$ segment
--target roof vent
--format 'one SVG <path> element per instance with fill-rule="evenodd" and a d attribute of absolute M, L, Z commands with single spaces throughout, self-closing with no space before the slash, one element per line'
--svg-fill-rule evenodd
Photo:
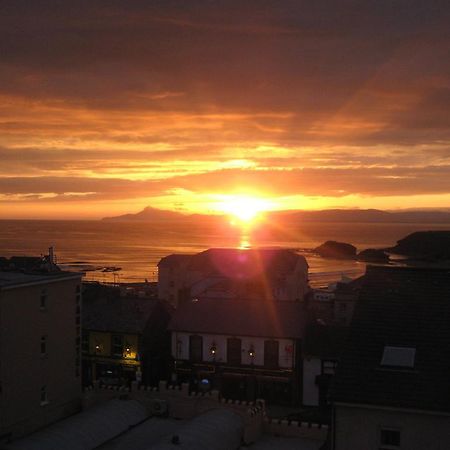
<path fill-rule="evenodd" d="M 409 368 L 414 368 L 416 350 L 415 348 L 405 347 L 385 346 L 384 349 L 382 358 L 381 365 L 386 367 Z"/>

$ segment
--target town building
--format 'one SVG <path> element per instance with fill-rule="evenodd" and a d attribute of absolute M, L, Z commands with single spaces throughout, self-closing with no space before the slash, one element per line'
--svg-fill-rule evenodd
<path fill-rule="evenodd" d="M 81 331 L 81 274 L 60 271 L 53 261 L 51 251 L 49 256 L 36 258 L 24 257 L 2 258 L 0 262 L 0 443 L 32 432 L 78 411 L 81 403 L 81 374 L 80 353 Z"/>
<path fill-rule="evenodd" d="M 170 316 L 171 307 L 156 299 L 143 297 L 122 296 L 119 288 L 106 286 L 95 283 L 86 283 L 84 287 L 82 356 L 83 360 L 83 384 L 87 385 L 96 380 L 112 385 L 128 385 L 131 381 L 138 380 L 149 384 L 157 382 L 167 376 L 167 371 L 170 366 L 170 336 L 167 330 L 167 326 Z"/>
<path fill-rule="evenodd" d="M 348 332 L 348 327 L 332 325 L 326 325 L 321 320 L 308 323 L 305 333 L 302 352 L 303 382 L 303 390 L 302 403 L 306 406 L 319 406 L 322 408 L 328 408 L 330 404 L 329 393 L 340 357 Z"/>
<path fill-rule="evenodd" d="M 158 265 L 158 295 L 160 299 L 166 300 L 176 307 L 184 301 L 199 297 L 238 299 L 242 298 L 258 300 L 263 299 L 271 301 L 303 301 L 310 289 L 308 282 L 308 265 L 305 258 L 294 251 L 286 249 L 227 249 L 213 248 L 194 255 L 170 255 L 161 259 Z"/>
<path fill-rule="evenodd" d="M 347 277 L 343 277 L 341 281 L 336 282 L 332 284 L 326 289 L 314 289 L 308 299 L 309 304 L 309 308 L 316 318 L 330 325 L 347 326 L 350 324 L 355 306 L 358 300 L 359 293 L 364 279 L 364 275 L 354 279 L 351 279 Z"/>
<path fill-rule="evenodd" d="M 207 389 L 218 389 L 227 398 L 253 401 L 257 398 L 263 398 L 274 403 L 295 404 L 301 401 L 302 390 L 301 383 L 302 372 L 301 349 L 301 340 L 304 334 L 306 319 L 304 304 L 297 302 L 276 302 L 263 300 L 200 298 L 182 304 L 175 313 L 169 325 L 172 335 L 172 354 L 175 361 L 174 376 L 177 382 L 187 382 Z"/>
<path fill-rule="evenodd" d="M 345 348 L 337 368 L 332 397 L 334 403 L 332 445 L 333 450 L 363 449 L 367 450 L 384 449 L 433 450 L 450 448 L 450 385 L 448 380 L 450 372 L 450 269 L 368 267 L 364 282 L 354 314 Z"/>

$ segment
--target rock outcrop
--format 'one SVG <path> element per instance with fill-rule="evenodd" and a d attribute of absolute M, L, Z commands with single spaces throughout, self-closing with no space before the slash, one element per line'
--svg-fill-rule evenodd
<path fill-rule="evenodd" d="M 389 262 L 389 256 L 384 250 L 380 249 L 366 249 L 362 251 L 357 255 L 357 259 L 360 261 L 366 262 L 381 263 L 385 263 Z"/>
<path fill-rule="evenodd" d="M 413 233 L 398 241 L 396 246 L 385 250 L 389 251 L 389 252 L 407 256 L 414 259 L 435 260 L 450 260 L 450 231 L 423 231 Z"/>
<path fill-rule="evenodd" d="M 357 250 L 355 246 L 351 245 L 351 244 L 333 241 L 328 241 L 313 250 L 323 257 L 343 259 L 356 259 L 356 254 Z"/>

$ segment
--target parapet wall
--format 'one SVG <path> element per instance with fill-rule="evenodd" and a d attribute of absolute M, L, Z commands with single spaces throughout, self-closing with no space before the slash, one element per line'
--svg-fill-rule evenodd
<path fill-rule="evenodd" d="M 263 428 L 265 433 L 290 437 L 300 437 L 324 441 L 326 440 L 329 428 L 328 425 L 324 424 L 276 419 L 271 419 L 265 416 L 264 421 L 264 426 Z"/>
<path fill-rule="evenodd" d="M 178 419 L 189 419 L 212 409 L 223 408 L 231 409 L 242 417 L 244 425 L 244 443 L 249 444 L 258 440 L 263 432 L 283 436 L 305 437 L 325 441 L 328 430 L 328 426 L 311 423 L 269 419 L 266 415 L 265 401 L 261 399 L 251 402 L 232 400 L 221 398 L 219 391 L 215 390 L 208 392 L 190 392 L 188 383 L 184 383 L 179 386 L 170 385 L 162 380 L 157 387 L 138 385 L 137 381 L 132 383 L 131 388 L 123 387 L 100 386 L 97 382 L 92 386 L 85 389 L 83 397 L 83 409 L 87 409 L 98 404 L 115 398 L 134 399 L 147 407 L 151 415 L 166 416 Z"/>

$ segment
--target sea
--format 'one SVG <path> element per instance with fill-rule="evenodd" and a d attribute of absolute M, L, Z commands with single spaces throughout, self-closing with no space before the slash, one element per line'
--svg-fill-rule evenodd
<path fill-rule="evenodd" d="M 244 248 L 265 247 L 294 249 L 306 257 L 309 267 L 311 286 L 324 287 L 344 277 L 355 278 L 364 273 L 366 267 L 363 262 L 322 258 L 313 252 L 314 248 L 328 240 L 352 243 L 359 251 L 368 248 L 384 248 L 394 246 L 396 241 L 415 231 L 450 229 L 450 224 L 416 223 L 328 223 L 308 222 L 277 227 L 265 227 L 261 224 L 255 229 L 227 224 L 218 227 L 217 221 L 210 223 L 166 223 L 132 222 L 24 220 L 0 220 L 0 256 L 31 255 L 47 254 L 49 246 L 54 248 L 58 264 L 64 269 L 85 272 L 85 280 L 109 283 L 157 281 L 157 263 L 163 257 L 173 253 L 195 253 L 214 247 L 235 247 Z M 396 264 L 402 264 L 400 259 Z"/>

